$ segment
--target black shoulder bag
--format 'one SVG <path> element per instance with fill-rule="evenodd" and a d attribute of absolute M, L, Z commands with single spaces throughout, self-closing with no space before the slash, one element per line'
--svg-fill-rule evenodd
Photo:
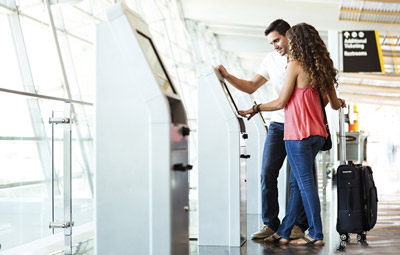
<path fill-rule="evenodd" d="M 318 91 L 320 99 L 321 105 L 324 115 L 324 121 L 326 129 L 328 136 L 325 141 L 324 145 L 322 146 L 321 151 L 326 151 L 331 149 L 332 147 L 332 142 L 329 127 L 327 121 L 327 120 L 324 103 L 323 100 L 320 90 L 318 88 Z"/>

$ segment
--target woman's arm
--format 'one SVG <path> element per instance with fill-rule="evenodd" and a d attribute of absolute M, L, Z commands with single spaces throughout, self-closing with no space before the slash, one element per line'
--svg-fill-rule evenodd
<path fill-rule="evenodd" d="M 346 107 L 346 103 L 344 99 L 337 98 L 336 91 L 333 85 L 332 85 L 328 91 L 327 96 L 329 100 L 330 104 L 332 108 L 332 109 L 337 110 L 341 107 L 343 108 Z"/>
<path fill-rule="evenodd" d="M 285 81 L 282 89 L 280 93 L 278 98 L 268 103 L 261 104 L 256 107 L 251 108 L 245 111 L 239 111 L 240 115 L 248 118 L 248 120 L 252 118 L 258 111 L 273 111 L 282 109 L 285 107 L 291 96 L 295 87 L 297 78 L 301 69 L 301 67 L 297 61 L 290 61 L 287 67 Z"/>

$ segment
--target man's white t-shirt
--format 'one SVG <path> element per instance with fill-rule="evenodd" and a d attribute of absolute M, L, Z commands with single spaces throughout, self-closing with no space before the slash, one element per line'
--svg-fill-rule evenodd
<path fill-rule="evenodd" d="M 278 98 L 281 90 L 284 84 L 287 64 L 287 56 L 282 56 L 277 52 L 271 52 L 266 55 L 263 60 L 257 73 L 263 77 L 268 80 L 268 84 L 271 84 L 272 88 L 272 96 L 273 100 Z M 271 121 L 277 122 L 284 123 L 284 109 L 283 109 L 272 112 Z"/>

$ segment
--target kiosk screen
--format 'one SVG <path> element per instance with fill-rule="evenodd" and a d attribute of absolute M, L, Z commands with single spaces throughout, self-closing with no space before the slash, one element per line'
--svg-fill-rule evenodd
<path fill-rule="evenodd" d="M 158 55 L 153 44 L 153 43 L 150 38 L 138 31 L 137 31 L 139 36 L 138 40 L 143 49 L 145 55 L 153 71 L 156 76 L 157 82 L 164 92 L 174 93 L 175 95 L 175 91 L 169 79 Z"/>
<path fill-rule="evenodd" d="M 235 102 L 228 88 L 228 87 L 225 82 L 224 79 L 219 70 L 214 68 L 215 73 L 221 84 L 228 100 L 229 101 L 232 108 L 235 114 L 239 117 L 241 117 L 239 113 L 239 111 Z"/>

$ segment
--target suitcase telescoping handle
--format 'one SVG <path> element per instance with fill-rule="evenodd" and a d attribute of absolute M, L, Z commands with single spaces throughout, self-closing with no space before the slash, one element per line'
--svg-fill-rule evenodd
<path fill-rule="evenodd" d="M 346 140 L 345 127 L 344 129 L 345 123 L 344 112 L 344 108 L 340 108 L 339 111 L 339 155 L 340 165 L 345 165 L 346 163 Z"/>

